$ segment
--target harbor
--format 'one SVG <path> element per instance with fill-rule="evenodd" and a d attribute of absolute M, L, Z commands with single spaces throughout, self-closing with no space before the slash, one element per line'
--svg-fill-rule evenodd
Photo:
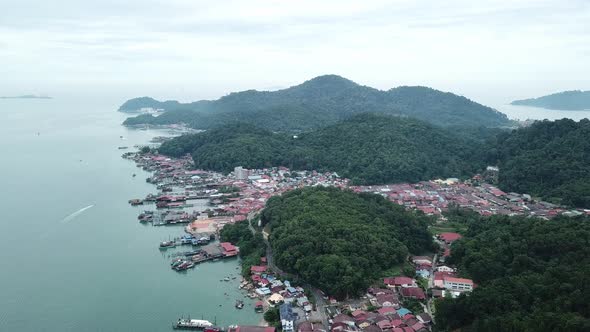
<path fill-rule="evenodd" d="M 5 285 L 0 306 L 5 314 L 0 321 L 0 331 L 86 331 L 91 326 L 104 331 L 142 331 L 151 332 L 172 331 L 171 325 L 181 316 L 203 317 L 224 327 L 234 324 L 258 325 L 261 315 L 254 314 L 254 301 L 244 297 L 244 292 L 239 289 L 240 278 L 232 279 L 240 270 L 238 258 L 222 259 L 197 265 L 185 273 L 178 273 L 170 269 L 171 255 L 176 251 L 194 250 L 190 244 L 164 251 L 158 249 L 159 243 L 185 234 L 184 228 L 188 223 L 154 227 L 148 222 L 141 223 L 137 218 L 139 214 L 154 207 L 148 204 L 131 206 L 128 201 L 133 198 L 143 198 L 159 189 L 144 180 L 152 175 L 120 157 L 122 153 L 135 150 L 134 146 L 146 144 L 154 137 L 178 135 L 168 129 L 132 130 L 119 125 L 126 116 L 111 111 L 115 104 L 95 103 L 81 111 L 80 105 L 67 100 L 55 99 L 49 103 L 30 105 L 36 101 L 17 101 L 4 101 L 8 120 L 2 123 L 2 131 L 12 140 L 7 152 L 16 159 L 4 165 L 5 183 L 10 190 L 3 195 L 3 202 L 9 206 L 7 220 L 0 236 L 7 249 L 0 252 L 3 262 L 18 269 L 6 269 L 0 275 L 0 281 Z M 207 200 L 188 200 L 195 206 L 184 209 L 199 212 L 207 208 Z M 23 246 L 20 240 L 23 231 L 33 240 Z M 235 309 L 236 299 L 244 300 L 244 309 Z M 29 200 L 21 198 L 30 196 L 31 187 L 39 193 Z M 129 146 L 128 150 L 119 150 L 118 146 Z M 22 264 L 23 261 L 35 261 L 35 264 Z"/>

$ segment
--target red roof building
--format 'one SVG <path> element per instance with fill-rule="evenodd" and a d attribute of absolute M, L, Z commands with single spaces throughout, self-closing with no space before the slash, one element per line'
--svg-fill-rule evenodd
<path fill-rule="evenodd" d="M 397 286 L 408 287 L 414 285 L 415 285 L 414 279 L 407 277 L 395 277 L 391 278 L 384 278 L 384 283 L 389 286 Z"/>
<path fill-rule="evenodd" d="M 267 268 L 267 266 L 251 266 L 251 273 L 257 275 L 259 275 L 266 272 Z"/>
<path fill-rule="evenodd" d="M 419 300 L 422 300 L 426 298 L 426 296 L 424 292 L 421 288 L 417 287 L 403 287 L 405 288 L 401 288 L 401 294 L 403 297 L 412 298 Z"/>
<path fill-rule="evenodd" d="M 456 233 L 446 232 L 447 233 L 443 233 L 439 234 L 438 238 L 443 241 L 449 244 L 461 238 L 462 237 L 460 234 Z"/>
<path fill-rule="evenodd" d="M 223 254 L 226 256 L 234 256 L 238 255 L 239 252 L 239 248 L 235 246 L 228 242 L 221 242 L 220 245 L 223 250 Z"/>

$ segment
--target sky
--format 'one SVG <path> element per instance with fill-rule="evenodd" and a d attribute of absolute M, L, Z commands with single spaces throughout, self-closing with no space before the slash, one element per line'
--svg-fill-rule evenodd
<path fill-rule="evenodd" d="M 88 96 L 121 100 L 147 95 L 162 99 L 193 100 L 218 98 L 230 92 L 250 89 L 273 90 L 294 85 L 322 74 L 338 74 L 359 83 L 384 90 L 401 85 L 422 85 L 459 94 L 489 105 L 566 90 L 590 88 L 590 0 L 435 0 L 387 1 L 313 0 L 282 1 L 118 0 L 89 1 L 75 0 L 0 0 L 0 95 L 44 94 L 56 97 Z"/>

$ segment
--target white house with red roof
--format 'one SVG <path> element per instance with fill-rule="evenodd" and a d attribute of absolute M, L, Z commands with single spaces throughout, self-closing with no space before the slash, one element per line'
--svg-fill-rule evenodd
<path fill-rule="evenodd" d="M 472 291 L 474 286 L 474 284 L 472 280 L 471 279 L 459 278 L 448 276 L 444 276 L 443 279 L 443 285 L 445 289 L 455 291 Z"/>

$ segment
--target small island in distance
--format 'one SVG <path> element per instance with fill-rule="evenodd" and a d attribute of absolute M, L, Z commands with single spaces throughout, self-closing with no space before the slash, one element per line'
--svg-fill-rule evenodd
<path fill-rule="evenodd" d="M 557 110 L 590 110 L 590 91 L 572 90 L 574 91 L 566 91 L 536 98 L 535 98 L 512 101 L 510 105 L 539 107 L 541 108 Z"/>
<path fill-rule="evenodd" d="M 36 95 L 28 94 L 30 95 L 11 96 L 0 96 L 0 99 L 52 99 L 52 97 L 41 95 Z"/>

